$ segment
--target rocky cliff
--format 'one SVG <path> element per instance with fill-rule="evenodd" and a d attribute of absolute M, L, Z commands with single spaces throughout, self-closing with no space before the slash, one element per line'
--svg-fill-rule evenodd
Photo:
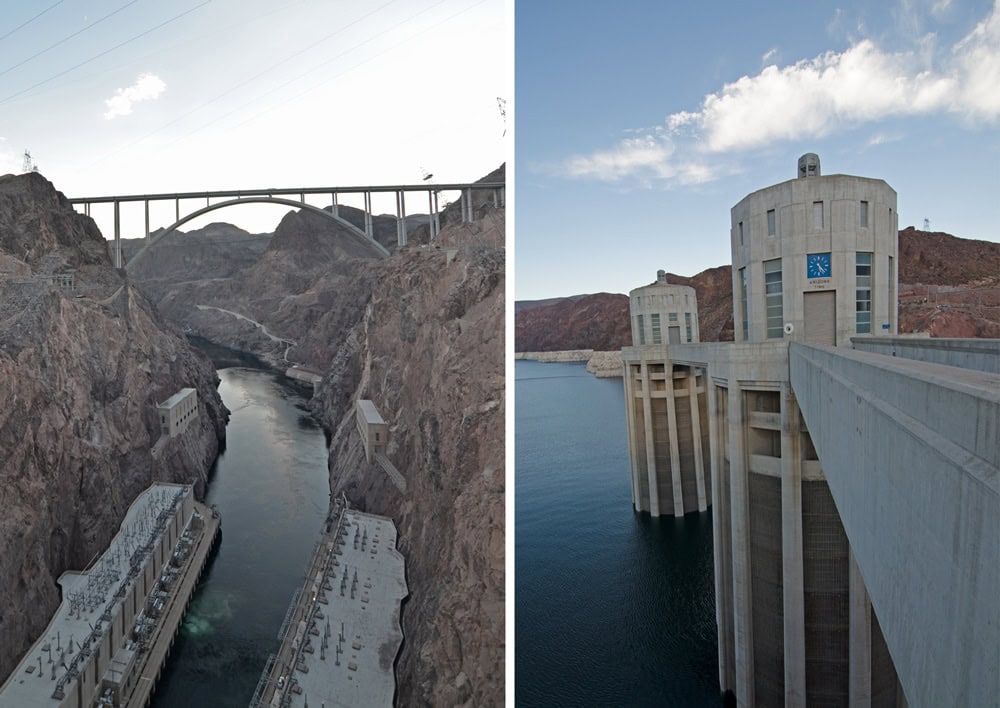
<path fill-rule="evenodd" d="M 110 262 L 104 240 L 91 219 L 76 214 L 62 195 L 38 173 L 0 178 L 0 401 L 0 546 L 0 676 L 5 676 L 46 625 L 60 598 L 56 580 L 67 569 L 81 569 L 111 540 L 132 500 L 154 480 L 196 483 L 200 494 L 224 433 L 227 413 L 217 393 L 214 367 L 158 318 L 145 299 Z M 155 457 L 151 448 L 161 438 L 156 404 L 187 385 L 198 389 L 200 417 L 183 436 L 160 442 Z"/>
<path fill-rule="evenodd" d="M 406 557 L 410 597 L 403 612 L 404 646 L 398 663 L 399 705 L 503 705 L 504 699 L 504 412 L 505 408 L 503 348 L 504 298 L 504 249 L 479 244 L 484 229 L 503 228 L 503 213 L 468 225 L 447 226 L 441 234 L 443 248 L 408 248 L 377 265 L 374 290 L 361 321 L 352 329 L 315 397 L 316 410 L 332 431 L 330 466 L 332 491 L 343 491 L 365 509 L 393 517 L 400 532 L 400 548 Z M 366 464 L 352 414 L 355 399 L 371 398 L 391 427 L 388 455 L 407 479 L 407 493 L 399 493 L 379 467 Z"/>

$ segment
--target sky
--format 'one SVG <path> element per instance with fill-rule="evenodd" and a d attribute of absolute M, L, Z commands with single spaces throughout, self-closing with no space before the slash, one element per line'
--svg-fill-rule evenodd
<path fill-rule="evenodd" d="M 972 238 L 1000 243 L 1000 0 L 882 0 L 847 2 L 664 3 L 654 0 L 623 3 L 556 0 L 517 3 L 515 20 L 516 202 L 515 298 L 528 300 L 597 292 L 625 292 L 653 281 L 658 268 L 689 277 L 708 268 L 730 263 L 730 209 L 750 192 L 795 177 L 798 157 L 807 152 L 819 153 L 823 174 L 850 174 L 883 179 L 897 191 L 900 229 L 910 225 Z"/>
<path fill-rule="evenodd" d="M 497 98 L 508 98 L 507 33 L 504 0 L 187 0 L 166 3 L 150 0 L 0 0 L 0 174 L 21 173 L 24 149 L 29 149 L 40 172 L 68 197 L 246 188 L 313 187 L 421 183 L 427 174 L 437 183 L 476 181 L 505 160 L 505 125 Z M 183 227 L 187 231 L 213 221 L 228 221 L 254 232 L 271 231 L 288 209 L 277 205 L 245 205 L 212 212 Z M 142 203 L 122 206 L 123 237 L 143 235 Z M 113 207 L 96 205 L 91 213 L 107 237 L 113 233 Z M 152 228 L 173 223 L 173 202 L 151 207 Z M 374 198 L 375 213 L 395 213 L 394 197 Z M 408 213 L 427 210 L 425 196 L 416 198 Z M 309 203 L 327 206 L 319 196 Z"/>

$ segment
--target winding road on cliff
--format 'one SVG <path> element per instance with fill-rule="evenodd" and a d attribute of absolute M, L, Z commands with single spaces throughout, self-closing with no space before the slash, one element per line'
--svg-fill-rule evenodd
<path fill-rule="evenodd" d="M 216 310 L 233 316 L 238 319 L 246 321 L 260 329 L 267 337 L 274 341 L 287 344 L 284 355 L 284 359 L 288 362 L 288 352 L 290 347 L 297 344 L 295 341 L 280 337 L 270 332 L 263 324 L 244 315 L 227 309 L 211 306 L 196 304 L 198 310 Z"/>

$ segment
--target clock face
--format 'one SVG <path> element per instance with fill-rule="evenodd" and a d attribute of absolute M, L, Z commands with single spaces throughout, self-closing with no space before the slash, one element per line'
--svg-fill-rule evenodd
<path fill-rule="evenodd" d="M 816 278 L 829 277 L 831 272 L 831 257 L 830 253 L 821 253 L 817 254 L 807 254 L 807 278 Z"/>

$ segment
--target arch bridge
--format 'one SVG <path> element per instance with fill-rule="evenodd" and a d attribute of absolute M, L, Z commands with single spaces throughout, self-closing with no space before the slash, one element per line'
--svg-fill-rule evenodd
<path fill-rule="evenodd" d="M 367 244 L 383 258 L 389 255 L 389 251 L 375 240 L 372 207 L 372 194 L 395 194 L 397 242 L 401 247 L 407 243 L 406 198 L 408 194 L 426 194 L 427 199 L 431 241 L 440 233 L 439 193 L 459 191 L 463 224 L 473 220 L 475 211 L 473 193 L 489 193 L 494 207 L 505 206 L 505 182 L 479 182 L 471 183 L 424 184 L 338 187 L 276 188 L 85 197 L 68 199 L 71 204 L 82 206 L 84 214 L 89 215 L 93 204 L 114 204 L 114 264 L 118 269 L 124 266 L 122 257 L 120 207 L 123 202 L 140 202 L 144 204 L 146 245 L 128 261 L 133 262 L 145 253 L 151 245 L 188 222 L 209 212 L 238 204 L 253 203 L 274 203 L 308 210 L 333 220 L 347 228 L 350 233 Z M 171 225 L 151 239 L 149 208 L 150 202 L 166 202 L 173 201 L 175 206 L 175 220 Z M 364 227 L 360 228 L 339 215 L 339 200 L 341 195 L 363 195 Z M 330 195 L 332 207 L 330 212 L 306 202 L 307 195 Z M 189 204 L 182 209 L 181 201 L 205 199 L 205 206 L 192 210 Z"/>

